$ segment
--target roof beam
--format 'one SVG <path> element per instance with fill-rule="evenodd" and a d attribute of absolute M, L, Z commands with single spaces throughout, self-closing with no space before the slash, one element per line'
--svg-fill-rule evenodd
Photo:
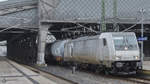
<path fill-rule="evenodd" d="M 13 8 L 5 10 L 0 10 L 0 16 L 2 16 L 13 13 L 20 12 L 21 11 L 33 9 L 37 7 L 38 6 L 33 5 L 31 6 L 25 6 L 17 8 Z"/>
<path fill-rule="evenodd" d="M 0 3 L 0 10 L 10 9 L 13 8 L 17 8 L 25 6 L 27 6 L 31 5 L 29 6 L 33 5 L 37 5 L 38 4 L 38 0 L 32 0 L 30 1 L 24 1 L 20 2 L 20 1 L 14 3 L 4 4 Z"/>

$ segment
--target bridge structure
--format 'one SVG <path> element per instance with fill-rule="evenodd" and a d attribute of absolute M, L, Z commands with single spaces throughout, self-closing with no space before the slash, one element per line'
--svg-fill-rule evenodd
<path fill-rule="evenodd" d="M 118 0 L 104 0 L 86 0 L 88 1 L 82 0 L 7 0 L 9 1 L 1 2 L 0 5 L 0 40 L 3 41 L 3 40 L 7 40 L 7 56 L 11 59 L 15 60 L 22 63 L 37 64 L 41 64 L 39 65 L 45 64 L 44 56 L 45 52 L 45 47 L 47 36 L 48 34 L 50 38 L 51 38 L 52 34 L 55 38 L 55 40 L 59 40 L 71 38 L 76 38 L 82 36 L 89 35 L 93 35 L 100 34 L 105 28 L 106 30 L 104 31 L 113 31 L 118 30 L 115 28 L 119 28 L 119 31 L 122 31 L 126 29 L 131 28 L 130 29 L 126 31 L 132 31 L 137 33 L 137 36 L 140 36 L 140 30 L 141 20 L 139 10 L 142 8 L 146 8 L 149 4 L 142 5 L 142 3 L 150 3 L 150 1 L 148 0 L 134 0 L 130 1 Z M 143 17 L 147 19 L 145 20 L 144 21 L 144 30 L 145 36 L 150 37 L 150 33 L 149 24 L 150 22 L 148 13 Z M 150 48 L 150 47 L 146 46 L 147 45 L 149 45 L 149 41 L 145 42 L 146 50 Z M 149 56 L 149 51 L 145 51 L 145 55 Z M 53 38 L 49 40 L 54 40 Z M 103 26 L 100 24 L 104 24 Z"/>

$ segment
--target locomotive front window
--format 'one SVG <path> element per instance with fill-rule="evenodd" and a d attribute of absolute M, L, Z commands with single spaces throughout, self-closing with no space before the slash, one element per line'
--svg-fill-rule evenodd
<path fill-rule="evenodd" d="M 136 37 L 132 35 L 113 35 L 114 45 L 116 50 L 137 50 L 138 47 L 137 46 Z"/>

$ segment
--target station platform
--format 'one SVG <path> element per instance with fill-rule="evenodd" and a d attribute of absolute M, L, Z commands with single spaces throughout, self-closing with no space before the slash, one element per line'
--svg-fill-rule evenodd
<path fill-rule="evenodd" d="M 150 71 L 150 61 L 144 61 L 143 64 L 143 70 L 145 70 Z"/>
<path fill-rule="evenodd" d="M 58 84 L 53 81 L 43 76 L 41 76 L 41 75 L 34 72 L 18 64 L 12 61 L 11 61 L 4 57 L 0 57 L 0 84 Z"/>

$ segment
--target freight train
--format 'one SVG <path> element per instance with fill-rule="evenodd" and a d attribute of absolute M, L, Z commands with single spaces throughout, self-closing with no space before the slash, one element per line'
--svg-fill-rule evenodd
<path fill-rule="evenodd" d="M 58 62 L 68 62 L 79 63 L 83 64 L 96 65 L 100 67 L 99 69 L 102 69 L 111 73 L 124 74 L 136 74 L 137 71 L 142 69 L 142 65 L 140 57 L 140 52 L 137 40 L 135 33 L 131 32 L 105 32 L 107 33 L 102 33 L 99 35 L 93 36 L 89 36 L 81 37 L 76 39 L 70 40 L 57 41 L 52 44 L 50 45 L 52 46 L 47 47 L 46 52 L 47 53 L 46 56 L 47 58 L 52 59 Z"/>

